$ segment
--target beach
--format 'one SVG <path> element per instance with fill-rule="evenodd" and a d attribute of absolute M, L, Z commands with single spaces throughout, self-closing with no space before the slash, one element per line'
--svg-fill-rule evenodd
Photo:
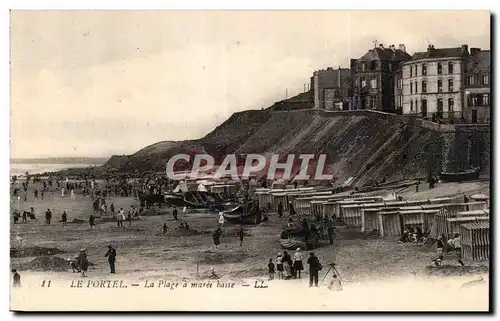
<path fill-rule="evenodd" d="M 74 258 L 82 247 L 86 249 L 89 261 L 95 265 L 88 270 L 88 277 L 84 278 L 70 270 L 56 271 L 38 271 L 26 268 L 36 256 L 11 257 L 11 267 L 20 270 L 23 287 L 12 291 L 12 308 L 81 310 L 101 308 L 114 310 L 114 306 L 107 306 L 99 299 L 111 295 L 115 298 L 123 297 L 125 309 L 182 310 L 227 310 L 226 304 L 231 303 L 231 309 L 310 310 L 356 310 L 413 309 L 418 310 L 441 309 L 486 310 L 488 306 L 488 287 L 486 283 L 469 291 L 479 291 L 472 300 L 466 300 L 457 290 L 461 284 L 481 277 L 488 279 L 487 263 L 466 262 L 475 271 L 456 276 L 443 276 L 433 281 L 425 270 L 436 256 L 435 248 L 410 244 L 399 244 L 396 237 L 368 237 L 356 230 L 339 227 L 333 245 L 323 243 L 314 252 L 326 268 L 320 274 L 320 282 L 330 262 L 334 262 L 344 284 L 342 295 L 328 291 L 324 285 L 318 289 L 308 289 L 307 264 L 301 280 L 274 280 L 267 283 L 267 261 L 282 251 L 278 239 L 287 217 L 279 218 L 272 212 L 267 223 L 244 226 L 246 236 L 241 247 L 236 233 L 240 225 L 226 225 L 219 250 L 214 250 L 212 234 L 217 226 L 217 213 L 187 211 L 185 215 L 180 208 L 179 218 L 190 225 L 190 232 L 176 230 L 178 223 L 173 221 L 172 208 L 164 207 L 155 211 L 164 215 L 143 216 L 119 228 L 113 218 L 106 222 L 98 217 L 94 230 L 89 227 L 88 218 L 92 211 L 92 199 L 77 194 L 74 200 L 68 196 L 64 197 L 54 188 L 42 199 L 34 199 L 31 183 L 27 202 L 21 201 L 21 211 L 35 207 L 37 219 L 24 224 L 11 224 L 11 248 L 25 250 L 36 247 L 57 249 L 64 252 L 53 255 L 62 259 Z M 145 281 L 156 282 L 160 280 L 175 282 L 207 280 L 212 267 L 222 282 L 235 282 L 237 289 L 196 289 L 196 294 L 184 288 L 175 288 L 179 295 L 171 295 L 162 305 L 157 302 L 166 289 L 144 288 Z M 473 182 L 464 184 L 441 184 L 431 192 L 435 197 L 458 193 L 489 192 L 488 182 Z M 71 282 L 80 280 L 120 280 L 129 285 L 135 283 L 140 284 L 135 290 L 90 288 L 72 289 Z M 122 207 L 127 212 L 131 205 L 139 206 L 134 197 L 107 197 L 107 205 L 114 203 L 116 211 Z M 117 250 L 116 275 L 111 275 L 105 254 L 109 244 Z M 63 291 L 58 302 L 34 303 L 43 291 Z M 69 302 L 69 296 L 77 291 L 91 295 L 87 302 Z M 265 289 L 241 288 L 244 282 L 254 285 L 255 281 L 264 281 L 269 286 Z M 63 211 L 67 212 L 69 222 L 76 218 L 84 223 L 69 223 L 64 227 L 59 221 Z M 49 207 L 53 214 L 52 225 L 45 225 L 44 213 Z M 451 291 L 457 298 L 441 295 L 436 300 L 435 291 Z M 49 289 L 40 287 L 43 280 L 52 280 L 53 286 Z M 404 197 L 420 197 L 413 191 L 407 191 Z M 445 262 L 456 270 L 458 262 L 450 260 Z M 161 228 L 165 222 L 169 231 L 164 235 Z M 143 292 L 148 302 L 137 301 Z M 404 280 L 413 290 L 400 286 Z M 422 187 L 420 194 L 425 195 L 430 192 Z M 15 209 L 17 201 L 12 198 L 11 207 Z M 393 300 L 393 306 L 388 305 L 384 299 Z M 303 297 L 310 290 L 313 294 Z"/>

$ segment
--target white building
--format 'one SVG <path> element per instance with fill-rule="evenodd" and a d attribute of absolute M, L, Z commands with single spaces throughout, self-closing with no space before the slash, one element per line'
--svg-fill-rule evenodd
<path fill-rule="evenodd" d="M 413 114 L 423 117 L 456 118 L 460 118 L 464 109 L 463 88 L 463 69 L 466 62 L 465 58 L 469 55 L 467 45 L 455 48 L 449 48 L 435 49 L 433 45 L 429 45 L 427 52 L 418 52 L 413 55 L 411 60 L 406 62 L 401 65 L 401 74 L 396 78 L 398 83 L 396 88 L 400 89 L 401 95 L 395 95 L 396 100 L 395 104 L 398 108 L 400 105 L 402 114 Z"/>

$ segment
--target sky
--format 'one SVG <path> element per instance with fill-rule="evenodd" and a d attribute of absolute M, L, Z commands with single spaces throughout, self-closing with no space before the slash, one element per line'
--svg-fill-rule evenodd
<path fill-rule="evenodd" d="M 378 41 L 386 46 L 404 44 L 408 52 L 425 51 L 429 44 L 439 47 L 455 47 L 464 44 L 485 49 L 490 49 L 490 13 L 485 11 L 265 11 L 31 11 L 11 11 L 11 158 L 60 157 L 106 157 L 116 154 L 131 154 L 144 147 L 159 141 L 196 139 L 204 136 L 235 112 L 269 107 L 276 101 L 284 99 L 288 88 L 288 97 L 302 92 L 314 71 L 328 67 L 349 67 L 349 59 L 360 57 Z"/>

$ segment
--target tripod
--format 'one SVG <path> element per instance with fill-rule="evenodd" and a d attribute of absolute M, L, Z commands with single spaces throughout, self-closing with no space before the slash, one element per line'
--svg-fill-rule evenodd
<path fill-rule="evenodd" d="M 341 282 L 343 283 L 343 281 L 338 272 L 335 266 L 337 265 L 334 263 L 330 263 L 330 267 L 324 276 L 321 282 L 321 284 L 322 284 L 327 276 L 330 272 L 332 269 L 335 272 Z"/>

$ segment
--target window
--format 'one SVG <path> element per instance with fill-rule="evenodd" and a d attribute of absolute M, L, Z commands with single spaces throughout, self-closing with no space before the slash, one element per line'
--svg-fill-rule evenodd
<path fill-rule="evenodd" d="M 371 64 L 371 70 L 375 70 L 377 69 L 377 65 L 378 65 L 377 61 L 372 61 Z"/>
<path fill-rule="evenodd" d="M 426 93 L 426 81 L 424 81 L 426 80 L 422 81 L 421 89 L 422 93 Z"/>
<path fill-rule="evenodd" d="M 453 112 L 454 110 L 454 100 L 453 98 L 449 98 L 448 101 L 448 110 L 449 112 Z"/>
<path fill-rule="evenodd" d="M 366 64 L 363 62 L 361 65 L 362 72 L 363 71 L 367 70 L 366 69 Z"/>
<path fill-rule="evenodd" d="M 415 65 L 414 68 L 414 75 L 417 76 L 418 75 L 417 70 L 417 65 Z"/>
<path fill-rule="evenodd" d="M 416 99 L 414 104 L 415 110 L 415 112 L 419 113 L 418 112 L 418 102 Z"/>
<path fill-rule="evenodd" d="M 475 81 L 474 83 L 474 76 L 472 75 L 470 75 L 467 77 L 468 81 L 468 85 L 474 85 Z"/>
<path fill-rule="evenodd" d="M 389 71 L 392 71 L 392 64 L 390 63 L 389 62 L 388 67 Z"/>
<path fill-rule="evenodd" d="M 413 112 L 413 100 L 410 100 L 410 111 Z"/>
<path fill-rule="evenodd" d="M 402 79 L 399 79 L 398 82 L 398 89 L 402 90 L 400 89 L 402 89 L 402 85 L 403 83 Z"/>
<path fill-rule="evenodd" d="M 413 66 L 410 65 L 409 68 L 410 66 L 410 77 L 413 77 Z"/>
<path fill-rule="evenodd" d="M 438 92 L 442 92 L 443 90 L 442 81 L 440 78 L 437 83 L 438 88 Z"/>
<path fill-rule="evenodd" d="M 483 75 L 482 76 L 482 84 L 485 85 L 489 85 L 489 78 L 487 74 Z"/>
<path fill-rule="evenodd" d="M 366 81 L 364 77 L 362 77 L 361 80 L 361 87 L 364 88 L 366 87 Z"/>
<path fill-rule="evenodd" d="M 410 94 L 413 94 L 413 84 L 411 81 L 410 86 Z"/>
<path fill-rule="evenodd" d="M 449 92 L 453 92 L 454 90 L 453 86 L 454 87 L 453 79 L 448 79 L 448 90 Z"/>
<path fill-rule="evenodd" d="M 401 109 L 402 105 L 402 96 L 399 96 L 399 106 Z"/>
<path fill-rule="evenodd" d="M 417 95 L 418 91 L 418 82 L 415 82 L 415 92 Z"/>
<path fill-rule="evenodd" d="M 370 83 L 370 87 L 375 89 L 376 87 L 377 89 L 377 78 L 372 78 L 374 79 L 371 79 Z"/>
<path fill-rule="evenodd" d="M 449 74 L 453 74 L 453 62 L 449 62 L 448 65 L 448 72 Z"/>
<path fill-rule="evenodd" d="M 427 73 L 426 64 L 424 63 L 421 68 L 422 68 L 422 75 L 426 75 Z"/>
<path fill-rule="evenodd" d="M 437 65 L 437 72 L 438 74 L 442 74 L 442 65 L 443 64 L 439 63 Z"/>
<path fill-rule="evenodd" d="M 482 99 L 482 105 L 485 106 L 489 106 L 489 94 L 483 94 Z"/>
<path fill-rule="evenodd" d="M 478 104 L 478 100 L 476 96 L 472 96 L 474 97 L 471 97 L 471 106 L 477 106 Z"/>
<path fill-rule="evenodd" d="M 355 82 L 355 86 L 358 87 L 359 87 L 360 81 L 361 80 L 357 77 L 356 76 Z"/>

